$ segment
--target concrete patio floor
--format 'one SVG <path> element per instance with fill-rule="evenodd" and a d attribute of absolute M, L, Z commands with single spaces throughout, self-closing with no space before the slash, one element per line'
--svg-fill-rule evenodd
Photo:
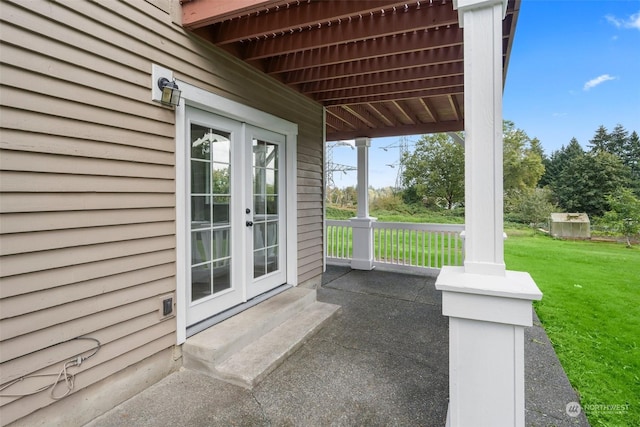
<path fill-rule="evenodd" d="M 448 319 L 441 315 L 441 295 L 434 287 L 435 277 L 384 271 L 365 272 L 330 265 L 318 293 L 318 300 L 341 305 L 343 311 L 251 391 L 192 371 L 182 370 L 173 374 L 88 424 L 93 427 L 108 426 L 332 426 L 444 426 L 448 401 Z M 565 411 L 567 403 L 578 400 L 561 367 L 544 331 L 537 323 L 525 333 L 526 409 L 526 426 L 589 426 L 584 415 L 569 417 Z"/>

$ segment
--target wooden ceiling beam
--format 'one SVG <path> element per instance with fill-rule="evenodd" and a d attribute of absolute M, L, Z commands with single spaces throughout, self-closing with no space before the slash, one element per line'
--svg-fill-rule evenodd
<path fill-rule="evenodd" d="M 194 29 L 217 23 L 223 20 L 250 13 L 254 13 L 268 7 L 275 7 L 279 5 L 286 5 L 288 0 L 244 0 L 222 1 L 195 1 L 187 0 L 181 2 L 182 12 L 182 26 L 189 29 Z"/>
<path fill-rule="evenodd" d="M 336 79 L 344 77 L 408 69 L 409 68 L 460 62 L 464 59 L 462 45 L 456 45 L 443 48 L 433 49 L 390 56 L 379 57 L 319 67 L 307 68 L 289 73 L 281 74 L 282 79 L 290 84 L 299 84 L 321 80 Z"/>
<path fill-rule="evenodd" d="M 389 111 L 385 104 L 381 103 L 368 103 L 364 104 L 382 119 L 386 126 L 395 126 L 400 124 L 396 117 Z"/>
<path fill-rule="evenodd" d="M 312 96 L 316 101 L 321 102 L 344 99 L 391 94 L 400 94 L 424 90 L 452 88 L 453 87 L 462 86 L 464 82 L 463 76 L 454 76 L 450 77 L 442 77 L 431 79 L 424 81 L 418 81 L 395 83 L 380 85 L 373 87 L 347 89 L 323 92 Z"/>
<path fill-rule="evenodd" d="M 395 106 L 407 120 L 414 124 L 416 124 L 420 123 L 420 122 L 416 116 L 416 115 L 411 112 L 411 108 L 405 106 L 404 101 L 399 100 L 397 101 L 392 101 L 390 104 Z"/>
<path fill-rule="evenodd" d="M 463 75 L 463 62 L 457 62 L 455 63 L 439 64 L 437 65 L 403 69 L 378 73 L 366 74 L 328 80 L 322 80 L 310 83 L 301 84 L 300 91 L 305 94 L 310 94 L 345 89 L 349 89 L 382 85 L 386 84 L 416 81 L 423 81 L 439 77 L 459 76 Z"/>
<path fill-rule="evenodd" d="M 336 25 L 303 29 L 282 35 L 259 40 L 246 43 L 243 59 L 259 59 L 333 46 L 333 47 L 364 40 L 371 41 L 378 38 L 439 27 L 458 26 L 458 14 L 450 4 L 435 3 L 430 6 L 424 6 L 419 9 L 414 8 L 406 12 L 364 15 L 360 18 L 345 21 Z"/>
<path fill-rule="evenodd" d="M 437 114 L 437 111 L 433 106 L 431 102 L 428 98 L 419 98 L 419 101 L 424 108 L 424 109 L 427 113 L 432 119 L 432 121 L 437 122 L 439 121 L 439 118 Z"/>
<path fill-rule="evenodd" d="M 462 45 L 463 39 L 462 31 L 457 25 L 447 28 L 442 28 L 438 30 L 418 31 L 393 37 L 378 38 L 374 41 L 350 43 L 342 46 L 338 49 L 334 47 L 318 49 L 310 51 L 278 56 L 269 60 L 265 67 L 266 73 L 275 74 L 299 70 L 314 67 L 325 66 L 380 57 L 425 51 L 432 49 L 458 45 Z"/>
<path fill-rule="evenodd" d="M 369 126 L 373 128 L 379 127 L 384 124 L 376 117 L 371 113 L 362 105 L 356 105 L 352 105 L 342 106 L 342 108 L 348 111 Z"/>
<path fill-rule="evenodd" d="M 365 95 L 357 97 L 329 100 L 322 103 L 325 107 L 364 103 L 369 103 L 382 102 L 403 99 L 423 98 L 453 94 L 463 95 L 464 89 L 463 85 L 457 86 L 448 88 L 426 89 L 402 93 L 392 93 L 381 95 Z"/>
<path fill-rule="evenodd" d="M 319 24 L 337 24 L 339 20 L 347 20 L 351 17 L 356 17 L 360 14 L 369 14 L 373 12 L 378 12 L 382 9 L 390 10 L 394 7 L 403 7 L 411 2 L 406 1 L 374 0 L 332 0 L 330 4 L 320 1 L 315 1 L 308 3 L 297 4 L 293 1 L 279 9 L 258 15 L 248 15 L 218 23 L 213 30 L 214 42 L 219 45 L 268 36 L 275 34 L 288 33 L 293 29 L 315 27 Z"/>
<path fill-rule="evenodd" d="M 462 116 L 460 109 L 460 107 L 455 96 L 451 95 L 450 95 L 446 97 L 456 118 L 456 120 L 460 120 Z"/>
<path fill-rule="evenodd" d="M 455 132 L 464 130 L 464 123 L 461 121 L 446 121 L 448 122 L 430 123 L 425 123 L 414 125 L 393 126 L 374 129 L 359 129 L 351 131 L 336 131 L 334 132 L 328 131 L 326 137 L 327 141 L 345 140 L 354 139 L 360 137 L 368 137 L 372 138 L 379 137 L 397 137 L 407 135 L 426 134 L 448 132 Z"/>
<path fill-rule="evenodd" d="M 356 129 L 356 127 L 350 123 L 343 120 L 331 111 L 327 110 L 326 125 L 337 131 L 352 131 Z"/>
<path fill-rule="evenodd" d="M 330 114 L 346 126 L 354 130 L 361 128 L 364 126 L 374 127 L 368 125 L 358 117 L 350 111 L 341 106 L 326 110 Z"/>

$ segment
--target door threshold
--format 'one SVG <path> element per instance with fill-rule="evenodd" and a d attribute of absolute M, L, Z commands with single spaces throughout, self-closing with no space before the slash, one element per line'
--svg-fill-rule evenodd
<path fill-rule="evenodd" d="M 291 284 L 284 284 L 255 297 L 244 303 L 240 304 L 195 324 L 187 327 L 186 336 L 189 337 L 194 335 L 212 326 L 238 314 L 272 297 L 293 287 Z"/>

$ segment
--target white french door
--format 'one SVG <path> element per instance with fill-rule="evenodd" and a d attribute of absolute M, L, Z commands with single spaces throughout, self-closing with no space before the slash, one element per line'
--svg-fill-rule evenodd
<path fill-rule="evenodd" d="M 245 264 L 251 267 L 249 284 L 246 295 L 251 298 L 272 289 L 286 281 L 286 224 L 285 219 L 286 207 L 284 147 L 285 137 L 280 134 L 246 125 L 247 143 L 251 145 L 251 154 L 247 157 L 247 166 L 251 179 L 251 188 L 247 189 L 245 205 L 252 207 L 245 209 L 247 225 L 253 230 L 247 236 L 246 246 L 248 249 Z"/>
<path fill-rule="evenodd" d="M 286 279 L 286 225 L 285 136 L 194 108 L 186 108 L 189 169 L 188 189 L 189 201 L 187 208 L 189 217 L 187 291 L 187 325 L 193 325 L 285 283 Z"/>

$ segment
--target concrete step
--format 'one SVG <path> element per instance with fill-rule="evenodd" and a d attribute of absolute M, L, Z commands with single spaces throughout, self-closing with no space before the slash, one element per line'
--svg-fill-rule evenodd
<path fill-rule="evenodd" d="M 256 385 L 283 362 L 312 336 L 323 327 L 325 323 L 340 309 L 338 305 L 316 302 L 297 315 L 286 321 L 262 337 L 231 356 L 216 367 L 216 373 L 219 378 L 231 383 L 248 388 L 252 388 Z"/>
<path fill-rule="evenodd" d="M 312 334 L 316 332 L 339 308 L 339 306 L 316 302 L 316 290 L 300 288 L 291 288 L 214 326 L 187 339 L 183 347 L 183 362 L 185 368 L 199 371 L 226 381 L 246 387 L 252 387 L 277 366 Z"/>

